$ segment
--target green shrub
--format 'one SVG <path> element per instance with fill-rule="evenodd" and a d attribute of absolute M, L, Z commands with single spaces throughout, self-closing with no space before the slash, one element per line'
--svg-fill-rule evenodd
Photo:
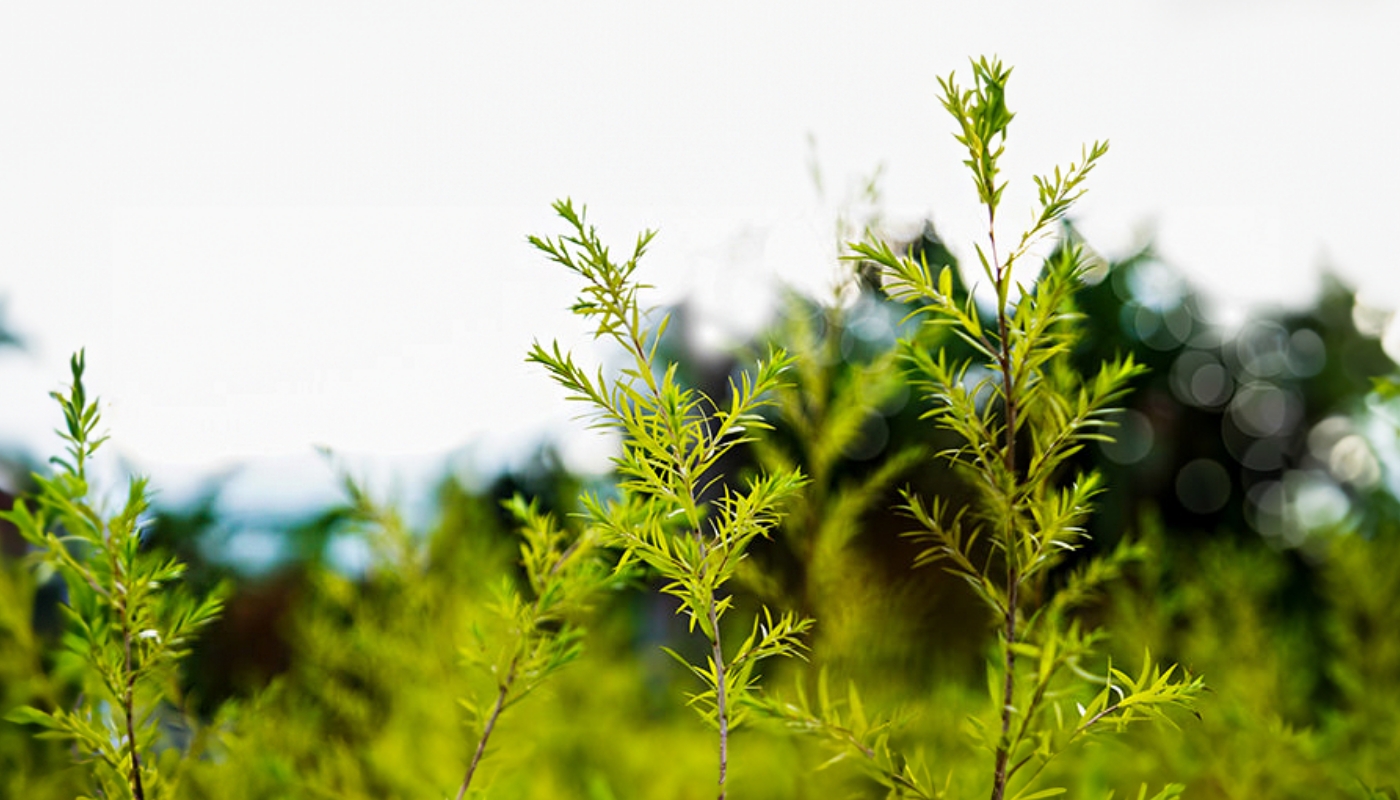
<path fill-rule="evenodd" d="M 122 511 L 106 517 L 90 501 L 86 465 L 107 437 L 96 435 L 100 417 L 96 401 L 89 402 L 83 385 L 84 355 L 79 352 L 71 360 L 72 383 L 67 395 L 52 393 L 64 411 L 67 457 L 51 459 L 60 471 L 51 478 L 35 475 L 39 488 L 33 507 L 23 499 L 2 516 L 39 550 L 44 565 L 62 576 L 68 597 L 61 609 L 69 622 L 64 639 L 65 654 L 83 664 L 83 692 L 74 710 L 22 706 L 9 713 L 8 720 L 45 729 L 41 736 L 71 741 L 77 760 L 89 766 L 93 793 L 108 797 L 153 798 L 173 796 L 178 785 L 179 754 L 161 736 L 161 715 L 183 706 L 176 670 L 196 633 L 219 614 L 222 602 L 217 594 L 195 599 L 178 584 L 184 565 L 141 548 L 143 517 L 149 506 L 145 479 L 132 479 Z"/>
<path fill-rule="evenodd" d="M 1075 302 L 1087 256 L 1071 235 L 1039 256 L 1108 147 L 1087 147 L 1078 163 L 1036 179 L 1039 201 L 1028 231 L 1008 239 L 1001 231 L 1000 158 L 1010 119 L 1002 64 L 978 60 L 970 90 L 947 78 L 941 88 L 987 217 L 987 241 L 977 249 L 986 297 L 963 285 L 946 248 L 897 248 L 868 235 L 846 262 L 865 284 L 858 306 L 795 304 L 717 395 L 687 384 L 684 358 L 665 347 L 666 319 L 647 310 L 638 271 L 650 232 L 619 262 L 571 202 L 556 204 L 566 234 L 530 241 L 584 283 L 575 307 L 625 359 L 617 374 L 584 371 L 558 346 L 536 345 L 529 355 L 622 440 L 615 481 L 580 493 L 572 475 L 547 484 L 540 499 L 444 483 L 435 522 L 418 532 L 346 475 L 346 503 L 322 516 L 324 534 L 360 538 L 374 555 L 364 573 L 349 575 L 316 558 L 228 595 L 229 617 L 259 614 L 272 642 L 231 641 L 219 648 L 285 647 L 270 675 L 234 676 L 232 697 L 207 697 L 209 717 L 193 715 L 182 658 L 220 612 L 224 591 L 198 598 L 181 579 L 183 568 L 144 537 L 146 482 L 133 480 L 116 514 L 92 499 L 85 466 L 102 443 L 77 354 L 63 408 L 68 456 L 5 516 L 31 545 L 38 572 L 0 563 L 0 708 L 14 724 L 0 725 L 0 797 L 49 798 L 460 798 L 957 797 L 1031 800 L 1050 796 L 1168 798 L 1395 797 L 1400 724 L 1400 586 L 1394 513 L 1357 514 L 1300 556 L 1239 536 L 1177 538 L 1150 513 L 1091 556 L 1085 531 L 1108 478 L 1094 472 L 1085 448 L 1115 436 L 1107 418 L 1141 370 L 1131 357 L 1076 370 L 1085 326 Z M 864 441 L 868 423 L 909 392 L 918 404 L 877 457 Z M 54 574 L 67 594 L 62 641 L 41 633 L 39 587 Z M 889 336 L 845 353 L 843 334 L 858 314 L 892 315 Z M 1030 263 L 1038 277 L 1017 284 L 1012 267 Z M 710 729 L 684 713 L 683 695 Z"/>

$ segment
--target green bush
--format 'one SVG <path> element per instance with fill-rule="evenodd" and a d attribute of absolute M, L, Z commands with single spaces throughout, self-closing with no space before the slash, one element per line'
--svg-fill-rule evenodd
<path fill-rule="evenodd" d="M 164 552 L 174 541 L 152 534 L 145 481 L 133 480 L 114 514 L 88 485 L 86 464 L 104 440 L 75 355 L 71 388 L 60 394 L 67 457 L 4 517 L 31 546 L 30 563 L 0 562 L 0 795 L 18 798 L 547 798 L 1076 797 L 1395 797 L 1400 746 L 1400 545 L 1392 497 L 1375 490 L 1366 507 L 1289 551 L 1225 527 L 1183 533 L 1164 503 L 1136 509 L 1113 494 L 1127 476 L 1101 471 L 1093 449 L 1117 436 L 1110 413 L 1144 378 L 1135 350 L 1107 357 L 1081 283 L 1094 257 L 1062 222 L 1107 146 L 1094 144 L 1077 163 L 1035 179 L 1039 199 L 1028 231 L 1009 238 L 999 227 L 1008 68 L 981 59 L 970 89 L 944 79 L 941 100 L 953 118 L 989 227 L 978 254 L 986 298 L 964 283 L 948 250 L 929 234 L 908 248 L 869 235 L 848 249 L 855 304 L 792 299 L 783 318 L 714 385 L 701 385 L 639 278 L 649 232 L 619 261 L 572 202 L 555 205 L 566 233 L 531 242 L 583 283 L 576 310 L 624 356 L 621 370 L 586 372 L 559 345 L 536 345 L 529 356 L 621 440 L 614 479 L 589 485 L 560 472 L 484 489 L 443 482 L 434 522 L 418 531 L 346 473 L 344 503 L 316 520 L 314 541 L 355 537 L 374 555 L 363 573 L 347 574 L 320 557 L 297 562 L 270 579 L 220 584 Z M 1118 530 L 1091 542 L 1097 505 L 1112 506 Z M 1011 267 L 1029 262 L 1037 277 L 1017 284 Z M 873 323 L 880 336 L 849 335 Z"/>

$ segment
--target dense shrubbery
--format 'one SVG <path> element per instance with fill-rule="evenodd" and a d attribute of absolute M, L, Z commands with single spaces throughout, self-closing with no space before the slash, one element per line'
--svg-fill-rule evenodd
<path fill-rule="evenodd" d="M 299 528 L 311 556 L 262 581 L 238 580 L 189 546 L 216 521 L 205 510 L 147 518 L 144 483 L 135 480 L 117 514 L 89 501 L 84 465 L 101 440 L 79 357 L 63 405 L 70 456 L 6 517 L 31 545 L 31 559 L 0 562 L 0 793 L 5 798 L 194 798 L 701 797 L 732 797 L 1050 797 L 1061 787 L 1072 797 L 1395 797 L 1400 780 L 1400 519 L 1383 458 L 1397 433 L 1369 379 L 1393 369 L 1374 342 L 1355 332 L 1347 293 L 1334 287 L 1312 314 L 1252 322 L 1230 338 L 1209 324 L 1190 291 L 1167 292 L 1149 252 L 1106 266 L 1060 220 L 1103 148 L 1095 145 L 1076 166 L 1041 179 L 1036 222 L 1025 238 L 987 248 L 981 269 L 994 300 L 975 299 L 931 227 L 913 242 L 857 244 L 841 302 L 794 298 L 754 351 L 708 377 L 647 306 L 635 273 L 649 234 L 619 263 L 572 204 L 560 204 L 566 235 L 534 243 L 584 281 L 578 309 L 628 355 L 620 374 L 587 374 L 556 346 L 531 355 L 623 438 L 618 481 L 585 486 L 550 462 L 481 491 L 444 481 L 433 526 L 416 532 L 346 475 L 346 503 Z M 943 84 L 995 238 L 1006 70 L 979 61 L 972 90 Z M 358 536 L 375 556 L 363 574 L 345 575 L 320 557 L 330 537 Z M 1018 293 L 1008 267 L 1048 234 L 1060 233 L 1036 282 Z M 1166 724 L 1126 725 L 1146 715 Z"/>

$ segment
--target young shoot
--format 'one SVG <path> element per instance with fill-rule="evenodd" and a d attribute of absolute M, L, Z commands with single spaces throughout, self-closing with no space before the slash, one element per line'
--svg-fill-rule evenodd
<path fill-rule="evenodd" d="M 746 700 L 757 682 L 755 666 L 773 656 L 800 656 L 811 621 L 789 613 L 775 615 L 763 607 L 738 645 L 726 644 L 721 621 L 734 604 L 724 585 L 734 576 L 753 538 L 767 535 L 781 518 L 783 506 L 805 483 L 796 469 L 766 473 L 738 486 L 719 470 L 720 461 L 765 424 L 759 413 L 792 361 L 779 350 L 730 382 L 728 399 L 712 398 L 679 382 L 675 365 L 658 358 L 658 346 L 667 324 L 664 317 L 653 331 L 637 296 L 645 287 L 633 275 L 654 231 L 639 235 L 630 259 L 617 263 L 585 218 L 567 199 L 553 205 L 571 232 L 555 239 L 531 237 L 531 244 L 585 281 L 574 312 L 596 323 L 594 339 L 609 339 L 625 353 L 627 365 L 614 379 L 585 371 L 556 343 L 547 348 L 536 342 L 527 360 L 543 365 L 573 400 L 587 404 L 594 426 L 622 434 L 622 453 L 613 459 L 621 478 L 619 499 L 584 498 L 588 514 L 624 550 L 623 564 L 640 561 L 666 581 L 661 591 L 677 599 L 693 634 L 698 628 L 709 646 L 709 657 L 697 664 L 667 649 L 700 680 L 705 689 L 690 696 L 690 703 L 718 732 L 718 797 L 726 797 L 730 731 L 741 722 Z"/>
<path fill-rule="evenodd" d="M 485 703 L 475 696 L 457 698 L 475 735 L 455 798 L 461 800 L 471 791 L 493 735 L 503 715 L 557 672 L 583 654 L 584 621 L 599 593 L 621 586 L 631 576 L 615 569 L 595 528 L 576 533 L 559 525 L 552 515 L 542 512 L 537 503 L 517 495 L 502 504 L 519 526 L 519 563 L 525 576 L 524 587 L 514 574 L 503 575 L 490 589 L 494 597 L 488 608 L 501 624 L 488 634 L 480 625 L 472 625 L 473 640 L 459 649 L 463 663 L 488 675 L 494 691 Z M 411 533 L 393 505 L 381 505 L 347 469 L 340 467 L 341 483 L 350 502 L 344 510 L 347 519 L 367 529 L 369 542 L 389 572 L 408 575 L 410 580 L 419 580 L 427 558 L 425 544 Z"/>
<path fill-rule="evenodd" d="M 468 697 L 458 700 L 480 731 L 477 741 L 455 800 L 465 798 L 486 751 L 491 736 L 502 714 L 540 686 L 548 677 L 582 655 L 584 630 L 577 621 L 600 591 L 617 586 L 626 576 L 617 574 L 603 555 L 598 531 L 591 528 L 576 536 L 561 528 L 551 516 L 540 511 L 536 502 L 527 502 L 518 495 L 505 504 L 521 528 L 520 554 L 529 590 L 527 597 L 508 575 L 499 585 L 493 610 L 504 620 L 508 634 L 502 641 L 488 642 L 479 632 L 475 648 L 462 648 L 465 661 L 487 671 L 495 682 L 496 694 L 486 709 Z"/>
<path fill-rule="evenodd" d="M 196 599 L 180 581 L 185 566 L 177 560 L 148 551 L 142 547 L 142 528 L 149 501 L 145 478 L 131 480 L 123 509 L 111 516 L 92 504 L 87 474 L 88 462 L 107 438 L 96 434 L 100 418 L 96 399 L 89 400 L 82 380 L 85 360 L 82 350 L 71 358 L 72 383 L 67 394 L 51 393 L 62 408 L 66 428 L 57 432 L 67 444 L 67 456 L 50 459 L 58 469 L 52 477 L 35 476 L 38 494 L 2 514 L 37 549 L 36 558 L 63 577 L 68 601 L 61 608 L 69 623 L 64 646 L 85 666 L 83 691 L 73 709 L 21 707 L 9 715 L 10 720 L 46 728 L 40 736 L 71 740 L 76 760 L 88 764 L 95 796 L 147 800 L 173 795 L 174 782 L 158 771 L 156 755 L 166 743 L 160 739 L 160 714 L 180 704 L 178 667 L 195 635 L 219 615 L 223 602 L 218 594 Z"/>
<path fill-rule="evenodd" d="M 1048 235 L 1082 194 L 1082 184 L 1108 149 L 1107 142 L 1086 147 L 1079 162 L 1035 179 L 1039 201 L 1030 226 L 1008 251 L 999 246 L 997 220 L 1003 191 L 999 163 L 1012 114 L 1004 101 L 1010 69 L 984 58 L 973 63 L 974 86 L 966 90 L 951 76 L 941 80 L 943 107 L 954 117 L 987 221 L 987 243 L 975 245 L 982 272 L 996 293 L 992 321 L 985 324 L 971 293 L 955 299 L 951 267 L 899 255 L 880 242 L 852 244 L 853 257 L 873 261 L 884 269 L 891 298 L 912 304 L 927 324 L 946 326 L 975 350 L 975 358 L 960 363 L 921 348 L 913 338 L 900 343 L 913 380 L 933 406 L 924 416 L 957 434 L 964 444 L 944 455 L 977 493 L 964 509 L 906 492 L 904 510 L 920 525 L 916 536 L 929 544 L 917 563 L 939 563 L 966 582 L 995 618 L 1000 653 L 992 684 L 998 726 L 978 734 L 992 757 L 991 800 L 1048 796 L 1058 790 L 1035 791 L 1030 785 L 1047 763 L 1072 742 L 1093 731 L 1161 715 L 1167 705 L 1188 705 L 1203 684 L 1146 658 L 1137 678 L 1112 667 L 1090 673 L 1088 665 L 1103 634 L 1086 628 L 1069 613 L 1134 554 L 1130 547 L 1083 567 L 1056 595 L 1049 584 L 1050 571 L 1085 541 L 1085 524 L 1101 486 L 1099 474 L 1073 472 L 1072 458 L 1090 441 L 1108 439 L 1108 415 L 1142 369 L 1130 357 L 1110 361 L 1087 379 L 1072 368 L 1069 358 L 1079 339 L 1072 299 L 1086 262 L 1078 245 L 1061 241 L 1031 285 L 1012 285 L 1012 266 Z M 1070 702 L 1071 691 L 1094 692 L 1087 705 Z"/>

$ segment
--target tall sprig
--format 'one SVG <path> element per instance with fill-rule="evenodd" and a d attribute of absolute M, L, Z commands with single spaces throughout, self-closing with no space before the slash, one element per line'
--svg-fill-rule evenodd
<path fill-rule="evenodd" d="M 928 324 L 947 326 L 976 351 L 972 360 L 951 363 L 943 352 L 929 353 L 913 338 L 901 342 L 907 365 L 933 407 L 923 415 L 957 434 L 964 444 L 943 454 L 974 488 L 978 500 L 961 510 L 905 492 L 905 511 L 919 523 L 918 537 L 930 543 L 917 562 L 938 562 L 966 581 L 996 617 L 1001 652 L 999 684 L 994 693 L 1000 728 L 983 739 L 993 755 L 991 800 L 1003 800 L 1016 774 L 1030 768 L 1015 797 L 1026 798 L 1035 775 L 1070 742 L 1109 720 L 1122 724 L 1188 701 L 1201 687 L 1200 679 L 1172 679 L 1176 667 L 1161 670 L 1148 659 L 1137 679 L 1110 667 L 1094 678 L 1082 664 L 1093 654 L 1102 634 L 1083 628 L 1070 612 L 1137 552 L 1127 547 L 1087 565 L 1047 602 L 1048 572 L 1081 544 L 1101 478 L 1093 472 L 1066 475 L 1072 457 L 1091 441 L 1108 439 L 1108 415 L 1142 369 L 1129 356 L 1106 363 L 1088 380 L 1070 366 L 1070 353 L 1080 339 L 1072 297 L 1086 264 L 1080 246 L 1060 241 L 1031 286 L 1013 285 L 1012 266 L 1050 233 L 1084 191 L 1081 184 L 1107 150 L 1107 142 L 1085 148 L 1080 162 L 1035 178 L 1039 206 L 1015 247 L 1003 255 L 998 250 L 997 214 L 1006 184 L 997 180 L 1011 114 L 1004 101 L 1009 70 L 993 59 L 973 62 L 974 86 L 964 90 L 953 76 L 941 80 L 943 106 L 954 117 L 987 221 L 987 245 L 974 247 L 983 272 L 995 290 L 994 321 L 986 324 L 973 296 L 954 298 L 951 265 L 930 265 L 876 242 L 852 244 L 853 257 L 873 260 L 886 271 L 890 296 L 915 306 Z M 1098 682 L 1092 700 L 1067 711 L 1062 705 L 1071 692 L 1058 684 L 1067 676 Z M 1032 665 L 1018 677 L 1018 656 Z"/>
<path fill-rule="evenodd" d="M 658 346 L 669 321 L 663 317 L 654 331 L 647 328 L 649 311 L 639 304 L 638 293 L 647 287 L 632 276 L 655 232 L 641 233 L 628 260 L 616 263 L 581 210 L 565 199 L 553 206 L 572 231 L 555 239 L 531 237 L 533 246 L 586 281 L 574 311 L 595 322 L 594 339 L 610 339 L 627 354 L 627 364 L 614 379 L 585 371 L 555 342 L 549 349 L 536 342 L 528 360 L 543 365 L 572 399 L 588 404 L 593 425 L 622 435 L 622 452 L 613 461 L 621 477 L 620 499 L 584 498 L 588 513 L 624 550 L 623 563 L 641 561 L 666 581 L 661 590 L 679 600 L 692 634 L 698 627 L 710 646 L 707 661 L 697 664 L 667 650 L 701 680 L 705 689 L 690 696 L 690 704 L 718 729 L 719 798 L 726 796 L 730 730 L 742 720 L 745 699 L 756 682 L 755 666 L 769 657 L 800 655 L 810 620 L 761 609 L 739 647 L 724 647 L 721 622 L 734 600 L 725 590 L 754 538 L 767 535 L 805 479 L 797 470 L 779 471 L 753 478 L 737 489 L 720 470 L 720 461 L 765 424 L 759 412 L 792 360 L 776 349 L 730 382 L 728 400 L 719 400 L 679 383 L 676 364 L 658 358 Z"/>
<path fill-rule="evenodd" d="M 508 577 L 497 588 L 493 610 L 506 624 L 507 635 L 501 640 L 489 642 L 479 635 L 474 647 L 461 648 L 465 661 L 487 672 L 495 682 L 496 695 L 486 707 L 467 697 L 459 700 L 481 730 L 456 798 L 462 800 L 467 794 L 501 715 L 582 654 L 584 630 L 579 621 L 598 594 L 621 583 L 621 577 L 606 564 L 595 529 L 574 535 L 560 527 L 552 517 L 517 495 L 505 504 L 521 528 L 520 562 L 526 575 L 527 595 Z"/>
<path fill-rule="evenodd" d="M 38 551 L 37 556 L 64 577 L 69 601 L 61 608 L 70 623 L 64 645 L 86 664 L 89 684 L 74 710 L 25 707 L 11 713 L 9 720 L 46 727 L 44 736 L 71 740 L 80 760 L 91 764 L 95 783 L 103 796 L 142 799 L 164 796 L 169 786 L 156 771 L 153 755 L 160 737 L 157 716 L 164 706 L 179 705 L 177 668 L 197 632 L 216 618 L 222 607 L 219 593 L 196 599 L 180 581 L 185 565 L 143 549 L 141 529 L 148 506 L 147 480 L 132 479 L 123 509 L 108 518 L 90 503 L 86 464 L 107 437 L 95 436 L 100 417 L 96 400 L 89 401 L 82 380 L 86 359 L 81 351 L 71 358 L 72 383 L 67 394 L 53 393 L 63 411 L 67 430 L 59 430 L 69 457 L 50 459 L 60 469 L 52 478 L 35 475 L 38 490 L 31 503 L 21 499 L 4 515 Z"/>

